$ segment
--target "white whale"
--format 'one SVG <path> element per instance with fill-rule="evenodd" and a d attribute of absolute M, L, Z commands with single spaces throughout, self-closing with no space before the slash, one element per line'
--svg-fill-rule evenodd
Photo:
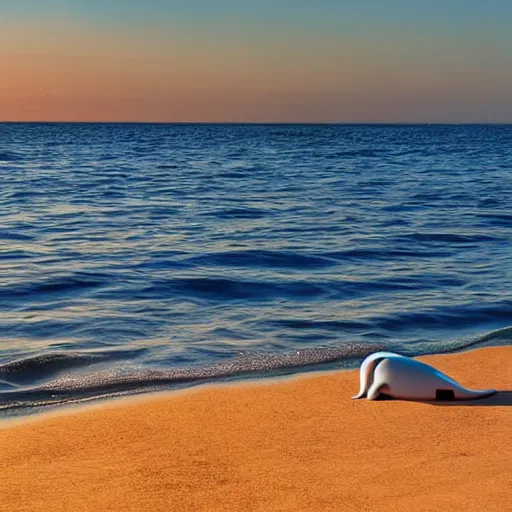
<path fill-rule="evenodd" d="M 406 400 L 430 401 L 441 400 L 467 400 L 487 397 L 496 393 L 495 389 L 481 390 L 473 390 L 465 388 L 451 378 L 434 368 L 422 362 L 390 352 L 375 352 L 363 360 L 360 370 L 360 389 L 358 394 L 352 398 L 357 399 L 366 397 L 370 400 L 375 400 L 381 398 L 390 398 Z"/>

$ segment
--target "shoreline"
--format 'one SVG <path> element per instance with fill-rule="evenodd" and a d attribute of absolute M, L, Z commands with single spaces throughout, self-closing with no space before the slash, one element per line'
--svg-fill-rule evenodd
<path fill-rule="evenodd" d="M 36 422 L 54 417 L 81 414 L 112 407 L 136 405 L 142 403 L 185 397 L 190 394 L 200 393 L 204 391 L 217 390 L 221 393 L 223 389 L 234 387 L 249 388 L 270 385 L 277 385 L 291 381 L 313 379 L 319 377 L 332 375 L 341 372 L 353 372 L 359 370 L 355 368 L 321 369 L 306 370 L 302 369 L 288 374 L 265 376 L 252 376 L 240 378 L 230 378 L 225 380 L 211 381 L 193 383 L 187 386 L 151 391 L 142 390 L 134 393 L 129 392 L 125 395 L 101 397 L 92 396 L 86 399 L 80 399 L 75 402 L 66 402 L 56 405 L 44 405 L 42 410 L 24 414 L 0 416 L 0 430 L 31 422 Z"/>
<path fill-rule="evenodd" d="M 161 383 L 157 379 L 152 386 L 129 389 L 123 389 L 113 392 L 109 392 L 108 388 L 98 394 L 87 394 L 81 395 L 78 388 L 76 396 L 49 401 L 45 398 L 41 403 L 34 405 L 29 402 L 21 404 L 15 400 L 0 405 L 0 425 L 5 422 L 18 419 L 22 420 L 77 408 L 85 408 L 121 400 L 139 399 L 169 393 L 179 393 L 190 389 L 201 388 L 208 386 L 240 385 L 270 382 L 282 379 L 297 378 L 341 371 L 351 371 L 358 369 L 365 356 L 358 355 L 351 357 L 347 354 L 343 355 L 344 359 L 338 360 L 328 359 L 295 366 L 287 366 L 285 361 L 273 368 L 257 370 L 252 369 L 236 371 L 231 375 L 207 377 L 191 377 L 188 369 L 179 367 L 174 370 L 178 373 L 189 374 L 183 382 L 178 378 L 176 383 Z M 468 352 L 482 348 L 501 347 L 505 345 L 480 345 L 483 339 L 477 341 L 478 347 L 472 347 L 473 343 L 461 347 L 448 349 L 444 351 L 406 356 L 416 358 L 448 355 Z M 209 365 L 199 365 L 191 368 L 198 374 L 214 369 L 216 363 Z M 318 351 L 328 352 L 330 350 L 347 350 L 346 345 L 331 347 L 320 347 Z M 504 331 L 512 330 L 512 326 L 490 331 L 486 336 Z M 294 355 L 295 351 L 291 351 L 276 355 L 279 357 L 289 357 Z M 316 349 L 305 349 L 296 352 L 303 357 L 309 352 Z M 386 351 L 386 347 L 375 346 L 374 351 L 382 350 Z"/>
<path fill-rule="evenodd" d="M 393 401 L 387 402 L 352 401 L 350 397 L 357 392 L 359 375 L 356 370 L 303 372 L 283 377 L 211 384 L 71 406 L 28 416 L 4 418 L 0 422 L 0 465 L 3 481 L 0 491 L 0 507 L 10 511 L 67 510 L 199 510 L 267 511 L 272 510 L 359 511 L 368 510 L 453 510 L 478 511 L 504 510 L 512 489 L 508 472 L 512 451 L 508 441 L 512 435 L 512 346 L 481 348 L 457 353 L 418 357 L 471 388 L 495 387 L 501 392 L 493 397 L 472 402 L 437 404 Z"/>

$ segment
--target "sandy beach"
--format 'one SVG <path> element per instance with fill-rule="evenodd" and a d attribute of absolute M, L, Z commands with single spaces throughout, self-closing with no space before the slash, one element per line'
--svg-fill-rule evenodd
<path fill-rule="evenodd" d="M 115 401 L 90 407 L 74 408 L 24 420 L 8 420 L 0 423 L 0 511 L 287 511 L 506 511 L 512 494 L 512 347 L 478 349 L 467 353 L 421 357 L 469 387 L 503 390 L 490 399 L 453 405 L 439 405 L 395 401 L 383 402 L 353 401 L 349 398 L 359 389 L 357 371 L 300 375 L 292 378 L 247 383 L 198 387 L 190 390 Z"/>

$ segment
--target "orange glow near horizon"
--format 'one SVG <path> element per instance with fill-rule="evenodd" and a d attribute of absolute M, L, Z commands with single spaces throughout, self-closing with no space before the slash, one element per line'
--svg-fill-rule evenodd
<path fill-rule="evenodd" d="M 327 38 L 307 41 L 280 39 L 241 42 L 195 39 L 183 32 L 172 32 L 167 35 L 146 33 L 131 35 L 88 30 L 61 22 L 45 27 L 10 26 L 0 34 L 0 121 L 9 121 L 269 122 L 500 122 L 512 120 L 512 109 L 503 109 L 503 104 L 511 105 L 512 71 L 494 64 L 484 55 L 464 63 L 436 53 L 424 44 L 412 49 L 389 42 L 382 44 L 331 40 Z"/>

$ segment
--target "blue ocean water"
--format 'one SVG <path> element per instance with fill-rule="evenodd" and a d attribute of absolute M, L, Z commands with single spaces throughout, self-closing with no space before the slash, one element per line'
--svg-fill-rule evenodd
<path fill-rule="evenodd" d="M 11 413 L 41 406 L 216 379 L 331 365 L 342 367 L 356 363 L 365 353 L 383 347 L 411 355 L 456 350 L 487 344 L 512 343 L 512 126 L 326 125 L 0 124 L 0 409 Z"/>

